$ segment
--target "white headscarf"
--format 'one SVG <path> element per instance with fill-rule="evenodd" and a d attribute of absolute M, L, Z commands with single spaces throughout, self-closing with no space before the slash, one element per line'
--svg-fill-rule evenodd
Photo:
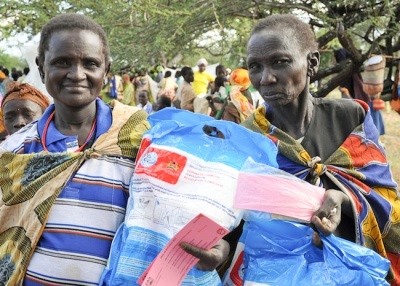
<path fill-rule="evenodd" d="M 198 60 L 197 65 L 198 66 L 203 65 L 207 66 L 208 64 L 207 60 L 204 58 L 202 58 Z"/>

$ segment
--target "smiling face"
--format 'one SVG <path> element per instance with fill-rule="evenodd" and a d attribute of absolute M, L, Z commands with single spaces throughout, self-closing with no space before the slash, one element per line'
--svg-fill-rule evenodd
<path fill-rule="evenodd" d="M 247 48 L 247 63 L 249 71 L 249 76 L 252 84 L 260 93 L 265 101 L 272 106 L 283 106 L 289 103 L 295 103 L 302 94 L 308 95 L 308 67 L 309 62 L 307 56 L 308 53 L 302 50 L 295 38 L 287 37 L 286 33 L 270 30 L 262 30 L 252 35 L 249 40 Z"/>
<path fill-rule="evenodd" d="M 46 86 L 47 90 L 54 100 L 55 104 L 60 104 L 69 107 L 82 107 L 88 105 L 94 101 L 100 93 L 108 68 L 106 64 L 102 41 L 98 35 L 91 31 L 74 29 L 75 30 L 62 30 L 50 36 L 48 48 L 44 54 L 44 62 L 38 62 L 39 70 L 42 75 L 42 79 Z"/>
<path fill-rule="evenodd" d="M 3 108 L 3 119 L 4 125 L 9 135 L 14 133 L 29 123 L 40 118 L 43 113 L 42 107 L 38 104 L 30 100 L 20 99 L 14 99 L 16 100 L 11 100 L 6 103 Z"/>

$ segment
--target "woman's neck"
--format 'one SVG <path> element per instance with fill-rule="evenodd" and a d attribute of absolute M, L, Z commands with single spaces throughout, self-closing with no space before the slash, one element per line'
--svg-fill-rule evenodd
<path fill-rule="evenodd" d="M 284 106 L 281 108 L 274 108 L 272 114 L 273 112 L 273 116 L 271 119 L 271 123 L 291 136 L 296 139 L 303 137 L 307 131 L 312 119 L 313 113 L 313 103 L 311 99 L 311 95 L 309 93 L 305 98 L 305 100 L 300 100 L 295 104 L 291 104 Z"/>
<path fill-rule="evenodd" d="M 93 123 L 96 118 L 96 103 L 95 102 L 81 109 L 72 109 L 56 105 L 54 120 L 55 125 L 58 131 L 67 136 L 78 136 L 78 140 L 79 144 L 83 144 L 89 133 L 92 127 Z"/>

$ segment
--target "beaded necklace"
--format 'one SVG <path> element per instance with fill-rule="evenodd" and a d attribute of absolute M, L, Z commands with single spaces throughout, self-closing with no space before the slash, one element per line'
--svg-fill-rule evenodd
<path fill-rule="evenodd" d="M 53 111 L 53 112 L 49 117 L 46 123 L 41 137 L 42 139 L 41 141 L 43 149 L 46 151 L 48 151 L 48 149 L 46 147 L 46 141 L 47 133 L 50 123 L 52 120 L 55 114 L 55 111 Z M 97 119 L 95 118 L 91 127 L 91 129 L 86 139 L 85 140 L 84 144 L 83 144 L 74 152 L 79 152 L 83 150 L 88 142 L 89 142 L 94 133 L 94 132 L 96 125 Z"/>

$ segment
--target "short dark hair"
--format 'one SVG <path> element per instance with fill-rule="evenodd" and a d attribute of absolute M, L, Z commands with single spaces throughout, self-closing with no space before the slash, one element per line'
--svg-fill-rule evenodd
<path fill-rule="evenodd" d="M 160 110 L 167 107 L 171 107 L 172 101 L 169 97 L 165 96 L 161 96 L 157 101 L 156 106 L 155 104 L 156 108 L 155 107 L 156 111 Z"/>
<path fill-rule="evenodd" d="M 137 92 L 137 96 L 139 96 L 143 94 L 144 95 L 148 98 L 149 96 L 149 92 L 146 90 L 140 90 Z"/>
<path fill-rule="evenodd" d="M 226 67 L 224 65 L 220 64 L 216 66 L 215 71 L 216 75 L 217 75 L 222 71 L 226 72 Z"/>
<path fill-rule="evenodd" d="M 8 78 L 9 75 L 9 70 L 7 68 L 3 68 L 2 71 Z"/>
<path fill-rule="evenodd" d="M 181 71 L 182 76 L 185 77 L 187 74 L 188 76 L 189 71 L 192 71 L 192 69 L 193 68 L 189 67 L 186 66 L 182 68 Z"/>
<path fill-rule="evenodd" d="M 215 78 L 214 85 L 216 88 L 217 86 L 220 87 L 224 86 L 225 82 L 225 80 L 226 80 L 224 76 L 218 76 Z"/>
<path fill-rule="evenodd" d="M 251 32 L 250 37 L 255 34 L 261 31 L 274 29 L 280 31 L 293 38 L 296 39 L 300 47 L 303 51 L 310 52 L 318 50 L 318 43 L 316 40 L 314 32 L 308 24 L 302 21 L 297 17 L 293 15 L 287 14 L 275 14 L 267 17 L 258 22 L 253 28 Z"/>
<path fill-rule="evenodd" d="M 166 78 L 171 76 L 172 75 L 171 71 L 166 71 L 164 77 Z"/>
<path fill-rule="evenodd" d="M 14 81 L 17 81 L 19 77 L 19 75 L 17 71 L 11 73 L 11 77 L 12 77 Z"/>
<path fill-rule="evenodd" d="M 49 41 L 53 33 L 61 31 L 78 29 L 79 30 L 87 30 L 92 32 L 98 35 L 102 41 L 103 47 L 103 51 L 105 59 L 106 66 L 108 66 L 110 59 L 110 51 L 108 42 L 107 37 L 102 27 L 93 20 L 85 15 L 74 13 L 67 13 L 65 14 L 57 15 L 48 21 L 42 28 L 38 50 L 38 58 L 40 62 L 44 62 L 44 55 L 46 50 L 48 49 Z"/>

